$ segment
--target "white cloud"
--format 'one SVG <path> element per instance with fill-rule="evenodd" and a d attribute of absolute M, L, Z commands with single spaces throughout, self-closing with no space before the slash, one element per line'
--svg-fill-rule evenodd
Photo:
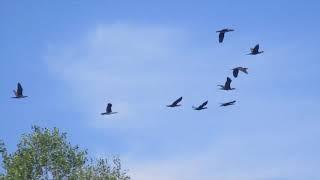
<path fill-rule="evenodd" d="M 297 141 L 294 137 L 289 140 L 280 136 L 270 132 L 270 134 L 256 133 L 256 136 L 233 136 L 225 137 L 216 142 L 212 143 L 209 147 L 195 151 L 191 149 L 187 149 L 170 157 L 157 159 L 149 158 L 140 159 L 132 154 L 128 153 L 125 157 L 122 154 L 121 158 L 125 168 L 129 168 L 129 173 L 133 180 L 189 180 L 197 179 L 206 180 L 272 180 L 289 180 L 312 179 L 318 179 L 319 175 L 317 171 L 317 160 L 309 157 L 293 157 L 300 151 L 299 147 L 292 145 L 296 143 L 300 144 L 308 140 L 308 137 Z M 102 149 L 95 155 L 98 157 L 111 157 Z M 287 144 L 283 144 L 284 140 L 288 141 Z M 279 136 L 278 139 L 271 136 Z M 292 149 L 297 152 L 289 152 Z"/>
<path fill-rule="evenodd" d="M 84 109 L 84 111 L 90 118 L 90 124 L 94 118 L 92 126 L 99 127 L 121 127 L 125 126 L 132 127 L 143 124 L 138 122 L 139 113 L 143 110 L 142 104 L 147 105 L 151 98 L 158 99 L 156 92 L 166 91 L 168 86 L 174 84 L 175 79 L 169 75 L 175 73 L 174 67 L 170 67 L 170 61 L 179 59 L 177 52 L 180 45 L 183 46 L 185 36 L 183 31 L 175 28 L 170 28 L 128 25 L 126 24 L 113 24 L 109 25 L 100 25 L 88 33 L 86 38 L 78 43 L 62 47 L 51 45 L 46 59 L 50 71 L 63 80 L 72 89 L 73 97 L 76 98 L 78 108 Z M 104 121 L 109 117 L 96 118 L 100 111 L 104 111 L 105 107 L 108 102 L 113 102 L 113 110 L 120 113 L 112 117 L 113 121 Z M 135 122 L 130 122 L 130 119 L 135 119 Z M 163 65 L 162 69 L 158 68 Z"/>
<path fill-rule="evenodd" d="M 315 170 L 311 156 L 301 160 L 301 155 L 292 158 L 284 153 L 293 153 L 292 149 L 297 148 L 316 134 L 306 133 L 302 136 L 296 135 L 297 130 L 303 127 L 308 128 L 310 133 L 315 131 L 312 124 L 306 125 L 300 124 L 298 116 L 306 117 L 305 108 L 314 104 L 302 103 L 299 107 L 302 111 L 294 111 L 297 106 L 292 104 L 289 97 L 281 97 L 288 102 L 277 101 L 272 91 L 258 93 L 254 86 L 258 86 L 262 89 L 269 85 L 278 75 L 269 76 L 267 70 L 257 73 L 260 64 L 271 67 L 274 62 L 278 61 L 276 54 L 273 59 L 267 61 L 268 54 L 261 59 L 253 61 L 254 70 L 250 72 L 250 78 L 255 75 L 256 79 L 241 80 L 234 82 L 242 90 L 247 91 L 236 94 L 241 99 L 243 107 L 216 110 L 217 103 L 235 94 L 231 94 L 223 96 L 221 92 L 216 92 L 216 83 L 224 81 L 226 72 L 237 62 L 225 61 L 220 57 L 222 51 L 227 58 L 235 59 L 239 56 L 233 56 L 226 50 L 217 51 L 207 45 L 200 47 L 194 46 L 190 39 L 189 33 L 182 29 L 166 27 L 125 24 L 112 24 L 110 25 L 100 25 L 90 31 L 84 38 L 80 38 L 78 42 L 63 46 L 57 45 L 50 45 L 46 59 L 50 71 L 56 77 L 62 80 L 69 89 L 67 93 L 71 94 L 76 108 L 83 113 L 85 121 L 92 128 L 102 128 L 113 134 L 115 128 L 121 140 L 126 139 L 125 150 L 121 156 L 125 161 L 134 179 L 141 180 L 177 180 L 191 180 L 195 179 L 206 180 L 218 179 L 223 180 L 265 180 L 304 179 Z M 209 110 L 202 113 L 194 112 L 187 108 L 194 102 L 202 101 L 207 98 L 211 100 Z M 184 96 L 184 107 L 168 112 L 164 107 L 167 103 L 180 95 Z M 103 117 L 98 114 L 103 111 L 108 102 L 112 102 L 119 114 L 109 117 Z M 108 156 L 103 146 L 96 151 L 97 156 Z M 162 153 L 151 152 L 147 155 L 146 160 L 140 159 L 148 151 L 171 151 Z M 296 123 L 290 130 L 285 128 L 291 123 Z M 260 103 L 269 100 L 274 97 L 273 102 Z M 307 146 L 305 150 L 312 146 L 308 144 L 303 144 Z M 260 83 L 259 79 L 268 80 Z M 281 148 L 278 152 L 274 147 Z M 237 47 L 231 47 L 235 51 Z M 158 155 L 162 157 L 153 157 Z"/>
<path fill-rule="evenodd" d="M 200 151 L 187 155 L 178 155 L 174 158 L 165 160 L 151 161 L 141 162 L 137 164 L 128 164 L 131 168 L 131 172 L 134 179 L 143 180 L 160 180 L 164 179 L 169 180 L 191 180 L 195 179 L 208 180 L 283 180 L 287 180 L 312 179 L 320 177 L 314 172 L 318 170 L 313 160 L 301 159 L 297 159 L 282 153 L 288 151 L 283 149 L 283 140 L 275 140 L 271 143 L 265 142 L 263 141 L 271 141 L 268 137 L 261 138 L 261 134 L 256 137 L 231 137 L 225 138 L 205 150 Z M 280 152 L 278 148 L 283 150 Z"/>

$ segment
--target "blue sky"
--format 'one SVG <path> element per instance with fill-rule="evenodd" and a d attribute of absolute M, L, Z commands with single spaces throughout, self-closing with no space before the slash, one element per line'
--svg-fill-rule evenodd
<path fill-rule="evenodd" d="M 320 26 L 317 21 L 320 17 L 320 3 L 316 1 L 204 1 L 97 1 L 14 1 L 5 0 L 0 2 L 1 75 L 0 92 L 1 126 L 0 136 L 13 152 L 21 134 L 29 131 L 32 124 L 48 127 L 57 127 L 66 132 L 73 143 L 89 149 L 90 155 L 95 157 L 120 155 L 134 180 L 171 180 L 213 179 L 226 180 L 271 180 L 320 179 L 319 167 L 320 161 L 318 101 L 320 87 L 317 83 L 320 65 L 318 49 Z M 249 67 L 249 75 L 242 74 L 231 84 L 238 90 L 231 92 L 219 92 L 216 85 L 225 82 L 227 76 L 231 76 L 230 69 L 237 66 Z M 10 98 L 17 82 L 21 82 L 29 98 L 19 101 Z M 218 43 L 215 31 L 225 27 L 234 28 L 234 32 L 227 34 L 223 44 Z M 120 114 L 106 117 L 99 116 L 109 101 Z M 171 110 L 164 106 L 180 96 L 184 97 L 181 107 Z M 245 56 L 257 42 L 265 53 L 258 56 Z M 199 104 L 209 99 L 208 109 L 200 112 L 192 111 L 191 106 Z M 218 107 L 219 103 L 236 99 L 238 104 L 227 108 Z"/>

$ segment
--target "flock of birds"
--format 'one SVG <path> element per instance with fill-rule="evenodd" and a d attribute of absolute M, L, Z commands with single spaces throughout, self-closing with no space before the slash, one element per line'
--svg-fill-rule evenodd
<path fill-rule="evenodd" d="M 221 90 L 227 90 L 225 91 L 234 90 L 236 89 L 231 87 L 231 83 L 232 81 L 230 77 L 227 77 L 227 79 L 224 85 L 217 85 L 219 86 Z M 232 69 L 234 78 L 237 78 L 239 73 L 240 72 L 244 72 L 242 73 L 248 74 L 248 68 L 242 67 L 237 67 Z M 224 39 L 225 35 L 225 33 L 234 31 L 235 30 L 231 29 L 226 28 L 215 32 L 219 33 L 219 43 L 222 43 Z M 250 49 L 251 52 L 248 54 L 246 55 L 257 55 L 262 53 L 265 51 L 259 51 L 259 45 L 258 43 L 255 47 Z M 166 106 L 169 107 L 176 107 L 181 106 L 180 102 L 182 101 L 183 97 L 180 97 L 171 104 Z M 192 106 L 193 109 L 196 110 L 203 110 L 208 108 L 206 107 L 209 101 L 206 101 L 197 107 Z M 219 106 L 223 107 L 233 105 L 237 102 L 234 100 L 232 101 L 220 104 L 222 105 Z"/>
<path fill-rule="evenodd" d="M 17 89 L 13 91 L 15 96 L 11 98 L 16 98 L 18 99 L 23 98 L 27 98 L 28 96 L 23 95 L 23 90 L 22 86 L 19 82 L 17 85 Z M 232 81 L 230 77 L 227 77 L 227 79 L 224 85 L 217 85 L 219 86 L 221 90 L 227 90 L 225 91 L 234 90 L 236 89 L 231 87 L 231 83 Z M 237 67 L 232 69 L 233 73 L 233 77 L 237 79 L 239 72 L 244 72 L 242 73 L 248 74 L 248 68 L 242 67 Z M 219 43 L 222 43 L 224 39 L 225 35 L 225 33 L 234 31 L 235 30 L 231 29 L 226 28 L 215 32 L 219 33 Z M 257 55 L 262 53 L 265 51 L 259 51 L 259 45 L 258 43 L 255 47 L 250 49 L 251 52 L 246 55 Z M 101 115 L 109 115 L 117 113 L 112 111 L 112 104 L 108 102 L 105 112 L 101 113 Z M 175 100 L 172 104 L 166 106 L 172 108 L 176 107 L 181 106 L 180 102 L 182 101 L 183 97 L 179 97 L 179 98 Z M 200 105 L 196 107 L 192 106 L 193 110 L 203 110 L 208 108 L 206 107 L 209 101 L 205 101 Z M 233 105 L 237 102 L 234 100 L 232 101 L 224 103 L 221 103 L 220 107 L 221 106 L 223 107 Z"/>

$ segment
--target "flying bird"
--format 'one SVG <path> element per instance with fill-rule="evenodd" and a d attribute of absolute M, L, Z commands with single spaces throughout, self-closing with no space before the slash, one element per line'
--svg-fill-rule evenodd
<path fill-rule="evenodd" d="M 183 97 L 181 97 L 179 98 L 172 103 L 172 104 L 166 106 L 169 107 L 174 107 L 181 106 L 181 104 L 178 104 L 182 101 Z"/>
<path fill-rule="evenodd" d="M 226 80 L 225 85 L 217 85 L 219 86 L 221 90 L 233 90 L 236 88 L 231 88 L 231 86 L 230 86 L 232 81 L 228 76 L 227 78 L 227 82 Z"/>
<path fill-rule="evenodd" d="M 233 101 L 228 102 L 224 103 L 220 103 L 222 104 L 219 106 L 223 107 L 221 106 L 227 106 L 234 105 L 236 101 L 235 100 Z"/>
<path fill-rule="evenodd" d="M 29 96 L 24 96 L 23 93 L 23 89 L 21 84 L 19 82 L 17 85 L 17 90 L 13 90 L 15 97 L 11 97 L 13 98 L 17 98 L 17 99 L 21 98 L 25 98 Z"/>
<path fill-rule="evenodd" d="M 207 109 L 207 107 L 205 107 L 208 103 L 208 101 L 205 102 L 200 105 L 201 106 L 196 107 L 192 106 L 193 109 L 196 110 L 200 110 Z"/>
<path fill-rule="evenodd" d="M 248 70 L 248 68 L 241 67 L 237 67 L 232 69 L 233 71 L 233 75 L 236 79 L 237 78 L 239 71 L 244 72 L 242 73 L 248 74 L 247 68 Z"/>
<path fill-rule="evenodd" d="M 250 49 L 251 51 L 252 52 L 246 55 L 255 55 L 263 53 L 265 51 L 259 51 L 259 45 L 258 43 L 255 47 Z"/>
<path fill-rule="evenodd" d="M 112 112 L 112 104 L 110 103 L 108 103 L 106 110 L 106 112 L 100 114 L 103 115 L 109 115 L 117 113 L 118 112 Z"/>
<path fill-rule="evenodd" d="M 223 29 L 215 32 L 219 33 L 219 43 L 222 43 L 224 39 L 224 36 L 226 32 L 230 32 L 235 31 L 233 29 L 229 29 L 225 28 L 227 29 Z"/>

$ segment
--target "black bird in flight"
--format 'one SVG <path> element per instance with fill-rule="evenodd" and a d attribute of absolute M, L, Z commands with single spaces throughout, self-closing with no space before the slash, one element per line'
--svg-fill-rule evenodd
<path fill-rule="evenodd" d="M 181 106 L 179 103 L 182 101 L 183 97 L 181 97 L 179 98 L 172 103 L 172 104 L 166 106 L 169 107 L 174 107 Z"/>
<path fill-rule="evenodd" d="M 200 105 L 201 106 L 196 107 L 192 106 L 193 109 L 196 110 L 200 110 L 207 109 L 207 107 L 205 107 L 208 103 L 208 101 L 205 102 Z"/>
<path fill-rule="evenodd" d="M 237 67 L 232 69 L 233 71 L 233 75 L 236 79 L 237 78 L 239 71 L 244 72 L 242 73 L 248 74 L 247 68 L 248 70 L 248 68 L 241 67 Z"/>
<path fill-rule="evenodd" d="M 221 105 L 219 106 L 223 107 L 221 106 L 226 106 L 235 105 L 233 104 L 237 101 L 233 100 L 235 101 L 225 102 L 227 103 L 221 103 Z"/>
<path fill-rule="evenodd" d="M 228 76 L 227 78 L 227 82 L 226 80 L 225 85 L 217 85 L 219 86 L 221 90 L 233 90 L 236 88 L 231 88 L 231 86 L 230 86 L 232 81 Z"/>
<path fill-rule="evenodd" d="M 224 39 L 224 36 L 226 32 L 230 32 L 235 31 L 233 29 L 229 29 L 225 28 L 227 29 L 223 29 L 215 32 L 219 33 L 219 43 L 222 43 Z"/>
<path fill-rule="evenodd" d="M 108 103 L 106 110 L 106 112 L 100 114 L 103 115 L 109 115 L 117 113 L 118 112 L 112 112 L 112 104 L 110 103 Z"/>
<path fill-rule="evenodd" d="M 17 90 L 13 90 L 13 91 L 15 95 L 16 96 L 11 98 L 18 98 L 16 99 L 25 98 L 29 96 L 24 96 L 23 93 L 23 89 L 21 84 L 19 82 L 17 85 Z"/>
<path fill-rule="evenodd" d="M 255 47 L 250 49 L 251 51 L 252 52 L 246 55 L 255 55 L 263 53 L 265 51 L 259 51 L 259 45 L 258 43 Z"/>

